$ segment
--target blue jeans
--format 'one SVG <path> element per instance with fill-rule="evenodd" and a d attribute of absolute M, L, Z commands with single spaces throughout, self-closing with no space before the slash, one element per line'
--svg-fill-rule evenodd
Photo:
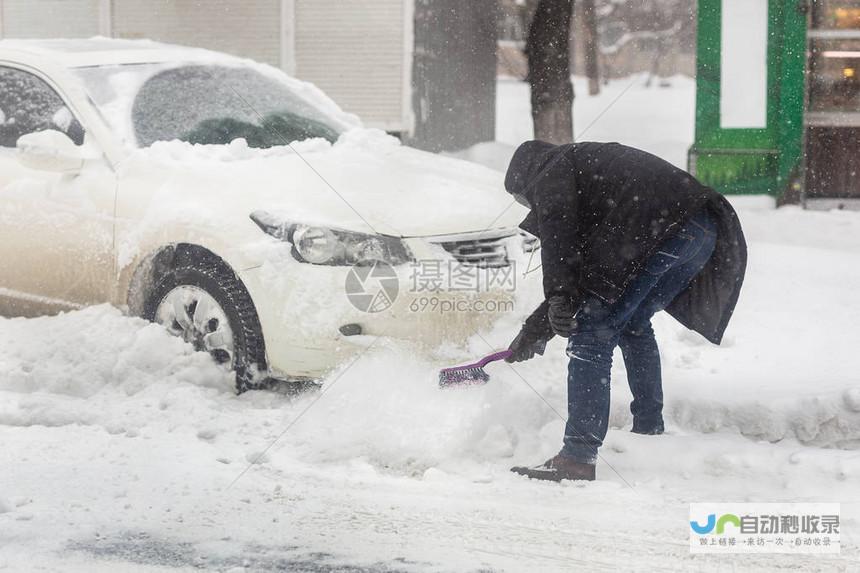
<path fill-rule="evenodd" d="M 598 450 L 607 432 L 610 407 L 610 374 L 615 346 L 621 347 L 633 400 L 630 407 L 633 415 L 633 432 L 656 433 L 663 431 L 662 407 L 663 403 L 660 356 L 651 321 L 653 315 L 667 307 L 702 269 L 712 254 L 716 243 L 717 233 L 716 226 L 710 214 L 704 210 L 692 218 L 679 230 L 667 238 L 614 304 L 608 304 L 593 295 L 587 296 L 576 315 L 574 329 L 569 339 L 567 353 L 570 359 L 568 381 L 568 419 L 561 454 L 583 463 L 596 463 Z"/>

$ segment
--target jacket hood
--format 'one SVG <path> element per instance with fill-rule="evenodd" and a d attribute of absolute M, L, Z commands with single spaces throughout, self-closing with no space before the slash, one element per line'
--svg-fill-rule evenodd
<path fill-rule="evenodd" d="M 562 147 L 544 141 L 532 140 L 521 144 L 516 150 L 508 167 L 505 180 L 505 187 L 509 194 L 522 194 L 531 201 L 535 186 L 541 175 L 554 161 Z"/>
<path fill-rule="evenodd" d="M 508 168 L 505 179 L 505 187 L 508 193 L 524 195 L 531 205 L 535 205 L 534 194 L 543 182 L 545 177 L 560 160 L 564 158 L 573 145 L 555 145 L 544 141 L 532 140 L 521 144 L 514 153 Z M 520 224 L 519 228 L 535 236 L 540 235 L 538 212 L 532 208 Z"/>

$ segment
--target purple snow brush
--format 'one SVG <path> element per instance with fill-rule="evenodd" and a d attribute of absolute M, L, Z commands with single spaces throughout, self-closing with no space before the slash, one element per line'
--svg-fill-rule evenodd
<path fill-rule="evenodd" d="M 444 388 L 456 386 L 482 385 L 489 381 L 490 377 L 483 368 L 491 362 L 503 360 L 512 355 L 512 350 L 504 350 L 489 355 L 474 363 L 466 365 L 447 368 L 441 370 L 439 374 L 439 384 L 440 388 Z"/>

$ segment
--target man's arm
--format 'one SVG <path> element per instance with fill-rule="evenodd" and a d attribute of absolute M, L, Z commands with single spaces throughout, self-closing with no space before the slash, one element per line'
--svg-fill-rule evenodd
<path fill-rule="evenodd" d="M 554 335 L 548 319 L 548 303 L 545 299 L 528 318 L 524 322 L 522 329 L 532 335 L 537 339 L 550 340 Z"/>
<path fill-rule="evenodd" d="M 575 315 L 582 302 L 583 296 L 580 287 L 583 253 L 578 226 L 579 198 L 582 188 L 576 178 L 576 174 L 567 155 L 564 159 L 545 173 L 535 187 L 534 200 L 540 234 L 544 290 L 548 308 L 548 321 L 553 332 L 565 338 L 571 335 Z"/>
<path fill-rule="evenodd" d="M 510 357 L 505 360 L 508 362 L 518 362 L 531 359 L 535 354 L 543 355 L 547 343 L 554 335 L 548 319 L 548 302 L 544 301 L 537 308 L 525 321 L 519 333 L 509 347 L 512 353 Z"/>

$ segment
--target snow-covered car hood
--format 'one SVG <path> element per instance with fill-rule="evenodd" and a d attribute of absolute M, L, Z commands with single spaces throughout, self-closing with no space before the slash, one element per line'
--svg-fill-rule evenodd
<path fill-rule="evenodd" d="M 478 165 L 409 148 L 379 130 L 355 129 L 346 133 L 333 145 L 323 140 L 312 140 L 269 149 L 251 149 L 242 139 L 225 146 L 193 145 L 177 141 L 158 143 L 147 149 L 137 151 L 129 163 L 142 168 L 166 169 L 167 182 L 161 185 L 160 192 L 170 194 L 172 204 L 180 196 L 199 205 L 204 195 L 210 214 L 247 216 L 254 211 L 266 211 L 291 222 L 321 224 L 342 229 L 407 237 L 461 233 L 513 227 L 524 217 L 525 211 L 505 192 L 501 173 Z"/>

